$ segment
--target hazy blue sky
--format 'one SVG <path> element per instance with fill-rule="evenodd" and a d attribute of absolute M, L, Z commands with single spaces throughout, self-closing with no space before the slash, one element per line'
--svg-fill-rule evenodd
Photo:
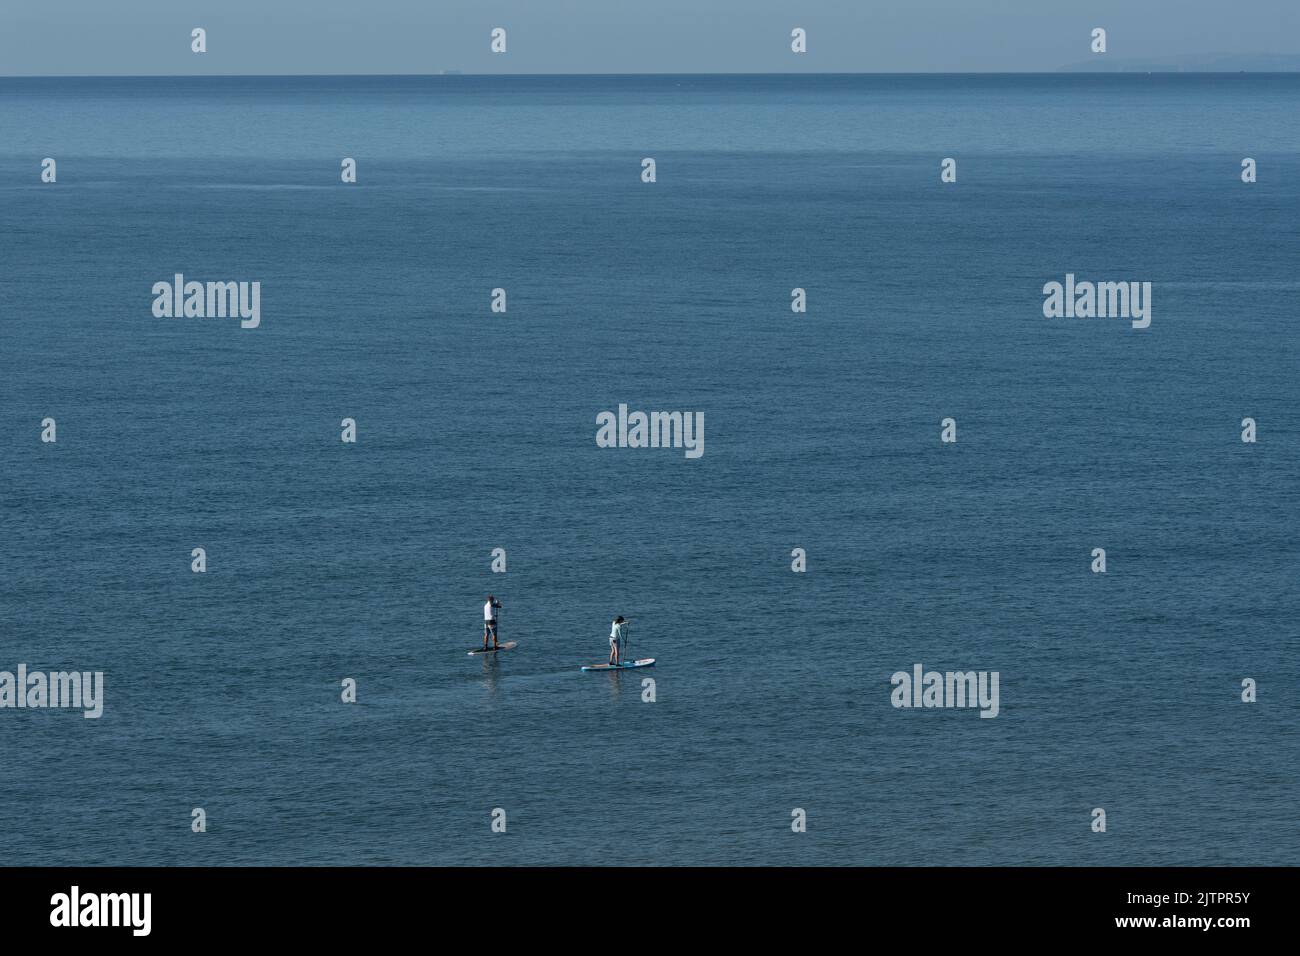
<path fill-rule="evenodd" d="M 428 73 L 450 68 L 473 72 L 778 72 L 1037 71 L 1089 59 L 1089 31 L 1097 25 L 1108 29 L 1109 56 L 1148 58 L 1207 53 L 1300 53 L 1300 0 L 771 0 L 245 0 L 0 0 L 0 75 L 247 73 Z M 801 57 L 789 52 L 789 33 L 797 25 L 809 31 L 809 52 Z M 489 30 L 497 25 L 508 30 L 508 53 L 496 56 L 489 51 Z M 206 27 L 210 52 L 200 56 L 189 52 L 191 28 Z"/>

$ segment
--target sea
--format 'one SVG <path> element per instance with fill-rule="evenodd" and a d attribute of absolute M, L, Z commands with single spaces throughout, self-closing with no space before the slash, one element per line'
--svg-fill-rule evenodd
<path fill-rule="evenodd" d="M 0 671 L 102 672 L 104 712 L 0 706 L 0 841 L 5 865 L 1297 865 L 1299 561 L 1300 74 L 861 75 L 0 78 Z M 1045 284 L 1075 280 L 1151 282 L 1150 319 L 1045 317 Z M 155 315 L 155 284 L 184 280 L 260 282 L 260 321 Z M 703 415 L 703 450 L 599 445 L 597 417 L 620 408 Z M 897 707 L 895 674 L 923 670 L 998 674 L 997 717 L 973 707 Z M 615 615 L 631 618 L 629 657 L 656 659 L 652 668 L 596 674 Z M 473 657 L 489 592 L 501 601 L 499 656 Z"/>

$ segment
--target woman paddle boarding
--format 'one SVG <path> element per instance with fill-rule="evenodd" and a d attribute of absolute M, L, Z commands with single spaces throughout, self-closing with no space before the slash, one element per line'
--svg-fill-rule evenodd
<path fill-rule="evenodd" d="M 614 618 L 609 639 L 610 647 L 609 665 L 619 665 L 622 660 L 622 655 L 628 624 L 621 615 Z"/>

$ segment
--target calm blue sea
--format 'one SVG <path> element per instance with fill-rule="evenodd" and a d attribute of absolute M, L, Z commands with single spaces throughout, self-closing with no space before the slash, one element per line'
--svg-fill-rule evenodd
<path fill-rule="evenodd" d="M 1296 304 L 1300 291 L 1300 75 L 1022 75 L 68 79 L 0 79 L 0 666 L 104 671 L 105 714 L 0 709 L 0 840 L 9 864 L 1296 864 L 1300 859 L 1296 809 L 1300 495 Z M 151 286 L 180 272 L 192 280 L 260 280 L 262 323 L 153 318 Z M 704 412 L 706 454 L 595 447 L 595 415 L 618 407 Z M 1042 284 L 1065 277 L 1152 282 L 1152 323 L 1043 318 Z M 891 674 L 926 669 L 999 671 L 1001 713 L 891 707 Z M 603 659 L 613 615 L 634 617 L 634 652 L 659 664 L 635 675 L 580 674 L 578 665 Z M 520 644 L 500 660 L 469 659 L 488 590 L 502 598 L 502 637 Z M 358 160 L 358 184 L 340 183 L 341 158 Z M 958 183 L 939 183 L 942 158 L 958 159 Z M 494 287 L 508 289 L 508 313 L 488 310 Z M 939 443 L 942 418 L 957 420 L 957 444 Z M 791 313 L 791 288 L 807 289 L 808 313 Z M 1258 161 L 1258 183 L 1240 182 L 1242 157 Z M 57 159 L 57 184 L 40 183 L 42 158 Z M 340 442 L 342 418 L 358 421 L 358 443 Z M 1107 574 L 1089 572 L 1094 547 L 1107 549 Z M 1239 440 L 1244 416 L 1258 421 L 1258 443 Z M 358 681 L 358 704 L 339 701 L 345 677 Z M 1240 701 L 1242 678 L 1258 681 L 1258 703 Z M 206 548 L 208 572 L 190 572 L 192 548 Z M 57 444 L 39 441 L 44 417 L 57 420 Z M 640 182 L 642 158 L 657 160 L 657 183 Z M 808 573 L 791 573 L 794 547 L 807 549 Z M 807 833 L 791 833 L 791 809 L 807 810 Z M 194 807 L 207 811 L 208 833 L 190 832 Z M 496 547 L 507 549 L 507 573 L 489 571 Z M 1094 807 L 1106 809 L 1107 833 L 1090 831 Z"/>

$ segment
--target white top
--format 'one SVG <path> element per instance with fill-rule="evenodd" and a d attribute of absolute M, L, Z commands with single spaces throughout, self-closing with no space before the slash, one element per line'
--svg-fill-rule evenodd
<path fill-rule="evenodd" d="M 624 636 L 623 632 L 626 626 L 626 622 L 621 623 L 615 622 L 612 625 L 610 637 L 623 640 Z"/>
<path fill-rule="evenodd" d="M 487 621 L 495 620 L 496 616 L 495 609 L 492 601 L 487 601 L 484 606 L 484 620 Z"/>

